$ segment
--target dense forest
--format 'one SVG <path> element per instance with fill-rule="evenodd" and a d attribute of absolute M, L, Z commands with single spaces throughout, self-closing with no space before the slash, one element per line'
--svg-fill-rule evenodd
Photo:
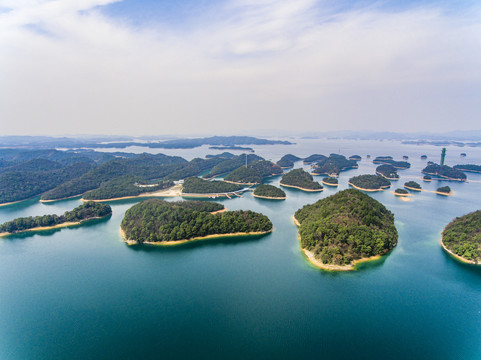
<path fill-rule="evenodd" d="M 109 205 L 92 202 L 87 202 L 74 209 L 66 212 L 62 215 L 47 215 L 32 217 L 28 217 L 18 218 L 0 225 L 0 232 L 15 233 L 24 231 L 40 227 L 49 227 L 59 225 L 66 222 L 81 222 L 89 219 L 105 217 L 112 213 L 111 207 Z"/>
<path fill-rule="evenodd" d="M 175 184 L 171 181 L 164 181 L 153 184 L 144 184 L 143 180 L 139 177 L 131 175 L 125 175 L 120 177 L 110 180 L 101 184 L 99 188 L 87 192 L 83 195 L 83 199 L 90 200 L 102 200 L 140 195 L 140 194 L 153 192 L 169 188 Z"/>
<path fill-rule="evenodd" d="M 218 235 L 236 233 L 243 233 L 266 232 L 272 230 L 272 222 L 264 215 L 250 211 L 231 211 L 215 214 L 210 213 L 222 209 L 222 205 L 209 202 L 168 202 L 157 199 L 151 199 L 135 205 L 126 211 L 121 227 L 125 234 L 125 238 L 138 243 L 172 241 L 189 239 L 211 235 Z"/>
<path fill-rule="evenodd" d="M 294 166 L 294 163 L 302 159 L 292 154 L 286 154 L 277 162 L 277 166 L 278 165 L 282 168 L 290 168 Z"/>
<path fill-rule="evenodd" d="M 445 247 L 457 255 L 469 261 L 473 261 L 477 264 L 481 263 L 481 211 L 479 210 L 460 217 L 458 217 L 449 223 L 444 229 L 442 233 L 442 241 Z"/>
<path fill-rule="evenodd" d="M 330 156 L 319 161 L 313 166 L 314 168 L 311 174 L 318 175 L 327 175 L 332 177 L 337 176 L 341 173 L 339 172 L 346 170 L 355 168 L 359 167 L 356 161 L 347 159 L 342 155 L 334 154 L 330 154 Z"/>
<path fill-rule="evenodd" d="M 460 171 L 472 172 L 481 173 L 481 167 L 480 165 L 468 164 L 463 164 L 461 165 L 455 165 L 453 168 Z"/>
<path fill-rule="evenodd" d="M 361 175 L 353 177 L 349 180 L 349 184 L 362 189 L 371 190 L 381 190 L 390 187 L 391 184 L 390 181 L 379 175 L 373 175 L 367 174 L 365 175 Z"/>
<path fill-rule="evenodd" d="M 192 177 L 184 180 L 183 188 L 182 192 L 185 194 L 205 194 L 228 193 L 238 191 L 244 188 L 244 186 L 236 184 L 228 183 L 224 181 L 218 180 L 211 180 L 213 181 L 206 180 L 196 177 Z"/>
<path fill-rule="evenodd" d="M 263 182 L 264 178 L 275 175 L 281 175 L 283 172 L 282 168 L 278 165 L 266 160 L 259 160 L 248 165 L 247 167 L 243 166 L 235 170 L 225 177 L 224 180 L 238 183 L 255 184 L 259 184 Z"/>
<path fill-rule="evenodd" d="M 396 161 L 390 156 L 378 156 L 380 157 L 376 157 L 373 161 L 374 164 L 382 164 L 391 165 L 397 169 L 407 169 L 411 167 L 411 163 L 404 161 Z"/>
<path fill-rule="evenodd" d="M 444 187 L 439 187 L 436 191 L 437 193 L 444 194 L 448 195 L 451 194 L 451 188 L 448 186 L 442 186 Z"/>
<path fill-rule="evenodd" d="M 421 185 L 418 183 L 414 181 L 409 181 L 404 184 L 404 187 L 408 188 L 412 190 L 414 189 L 416 191 L 421 191 L 422 189 Z"/>
<path fill-rule="evenodd" d="M 242 154 L 230 159 L 226 159 L 215 166 L 212 169 L 208 174 L 204 175 L 204 178 L 212 178 L 219 175 L 223 174 L 228 173 L 245 165 L 264 159 L 254 154 Z"/>
<path fill-rule="evenodd" d="M 304 157 L 303 163 L 305 164 L 309 164 L 320 161 L 327 158 L 325 155 L 317 154 L 313 154 L 309 156 L 305 158 Z"/>
<path fill-rule="evenodd" d="M 307 205 L 295 212 L 295 218 L 300 224 L 299 232 L 301 240 L 301 247 L 314 253 L 315 256 L 325 264 L 347 265 L 358 259 L 384 254 L 396 246 L 398 237 L 397 231 L 394 225 L 394 216 L 384 205 L 362 192 L 352 189 L 348 189 L 318 201 L 311 205 Z"/>
<path fill-rule="evenodd" d="M 262 185 L 257 186 L 253 193 L 254 196 L 256 196 L 274 198 L 279 198 L 283 199 L 286 198 L 286 193 L 281 189 L 275 186 L 266 184 L 262 184 Z"/>
<path fill-rule="evenodd" d="M 349 160 L 360 161 L 362 160 L 362 157 L 359 155 L 353 155 L 349 157 Z"/>
<path fill-rule="evenodd" d="M 393 192 L 397 195 L 406 196 L 404 195 L 409 195 L 409 192 L 406 190 L 401 188 L 398 188 Z"/>
<path fill-rule="evenodd" d="M 391 166 L 393 165 L 381 164 L 383 165 L 379 165 L 376 169 L 376 173 L 384 177 L 389 180 L 395 180 L 399 179 L 399 176 L 395 167 Z"/>
<path fill-rule="evenodd" d="M 466 181 L 466 176 L 462 171 L 458 170 L 446 165 L 442 166 L 441 166 L 437 164 L 433 164 L 426 166 L 422 171 L 423 173 L 436 176 L 443 178 L 446 178 L 461 181 Z"/>
<path fill-rule="evenodd" d="M 327 185 L 333 186 L 337 186 L 338 184 L 338 180 L 337 178 L 329 177 L 324 177 L 322 180 L 323 183 Z"/>
<path fill-rule="evenodd" d="M 280 182 L 280 185 L 291 186 L 301 189 L 319 191 L 323 190 L 323 186 L 317 182 L 313 180 L 313 176 L 308 173 L 302 169 L 295 169 L 285 174 L 284 174 Z"/>

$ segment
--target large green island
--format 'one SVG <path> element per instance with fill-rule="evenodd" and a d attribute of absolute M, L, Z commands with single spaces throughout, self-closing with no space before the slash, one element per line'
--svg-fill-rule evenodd
<path fill-rule="evenodd" d="M 441 244 L 444 250 L 463 262 L 474 264 L 481 264 L 481 210 L 479 210 L 460 217 L 458 217 L 449 223 L 444 229 L 442 233 Z"/>
<path fill-rule="evenodd" d="M 112 214 L 112 210 L 109 205 L 90 201 L 85 203 L 70 211 L 65 212 L 64 214 L 59 216 L 55 214 L 31 217 L 24 217 L 15 219 L 0 225 L 0 237 L 18 233 L 34 231 L 41 231 L 78 225 L 87 221 L 106 217 Z"/>
<path fill-rule="evenodd" d="M 168 202 L 158 199 L 150 199 L 139 203 L 127 210 L 121 224 L 121 232 L 125 242 L 130 245 L 139 244 L 162 245 L 173 245 L 195 240 L 231 236 L 243 236 L 264 234 L 272 231 L 272 223 L 265 215 L 249 211 L 224 211 L 224 206 L 218 203 L 201 201 L 190 201 Z"/>
<path fill-rule="evenodd" d="M 393 249 L 397 244 L 398 234 L 394 224 L 394 215 L 385 206 L 368 195 L 353 189 L 347 189 L 336 194 L 320 200 L 311 205 L 307 205 L 297 211 L 294 216 L 294 220 L 299 227 L 299 236 L 302 250 L 312 264 L 323 269 L 339 271 L 353 270 L 357 263 L 377 259 L 382 255 Z"/>
<path fill-rule="evenodd" d="M 385 189 L 390 187 L 391 184 L 389 180 L 380 175 L 363 174 L 365 175 L 360 175 L 353 177 L 349 180 L 348 184 L 357 189 L 360 190 L 371 192 L 377 191 L 381 191 Z"/>
<path fill-rule="evenodd" d="M 300 169 L 295 169 L 283 175 L 279 185 L 286 187 L 296 188 L 300 190 L 311 192 L 316 192 L 323 191 L 323 186 L 317 182 L 313 180 L 313 176 L 308 173 L 302 169 L 298 168 Z"/>
<path fill-rule="evenodd" d="M 286 193 L 281 189 L 275 186 L 266 184 L 262 184 L 258 186 L 257 186 L 253 193 L 253 196 L 257 198 L 269 199 L 278 200 L 282 200 L 286 199 Z"/>

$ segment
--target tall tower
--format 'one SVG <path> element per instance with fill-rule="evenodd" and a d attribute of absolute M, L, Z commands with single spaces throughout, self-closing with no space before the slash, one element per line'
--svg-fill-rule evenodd
<path fill-rule="evenodd" d="M 444 166 L 445 159 L 446 153 L 446 148 L 443 148 L 442 151 L 441 156 L 441 160 L 440 165 L 443 166 Z"/>

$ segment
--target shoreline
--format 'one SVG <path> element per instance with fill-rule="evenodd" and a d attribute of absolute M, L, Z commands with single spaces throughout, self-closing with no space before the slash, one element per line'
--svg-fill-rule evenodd
<path fill-rule="evenodd" d="M 205 236 L 200 237 L 196 237 L 188 239 L 184 239 L 172 241 L 150 242 L 144 242 L 140 244 L 137 241 L 129 239 L 126 239 L 126 235 L 124 231 L 120 227 L 120 232 L 124 242 L 129 246 L 134 245 L 139 245 L 162 246 L 174 246 L 183 244 L 195 241 L 199 241 L 218 238 L 227 237 L 234 237 L 239 236 L 246 237 L 267 234 L 273 232 L 273 227 L 270 231 L 250 232 L 244 232 L 221 234 L 213 234 Z"/>
<path fill-rule="evenodd" d="M 319 189 L 308 189 L 292 185 L 288 185 L 281 183 L 280 182 L 280 186 L 292 188 L 295 188 L 303 191 L 310 192 L 322 192 L 323 190 L 323 188 Z"/>
<path fill-rule="evenodd" d="M 260 185 L 262 183 L 247 183 L 237 182 L 225 180 L 223 180 L 224 182 L 238 185 L 244 185 L 249 186 L 251 187 L 256 185 Z"/>
<path fill-rule="evenodd" d="M 424 191 L 423 190 L 422 188 L 416 189 L 418 188 L 414 188 L 407 186 L 404 185 L 404 188 L 410 190 L 418 192 Z"/>
<path fill-rule="evenodd" d="M 107 202 L 121 200 L 138 198 L 145 197 L 180 197 L 182 193 L 181 191 L 182 189 L 181 185 L 175 185 L 166 189 L 160 190 L 153 192 L 148 192 L 137 195 L 105 199 L 99 199 L 93 200 L 81 198 L 80 200 L 84 202 L 92 201 L 97 202 Z"/>
<path fill-rule="evenodd" d="M 423 174 L 427 174 L 427 175 L 439 177 L 446 180 L 453 181 L 463 182 L 467 182 L 467 178 L 465 179 L 460 179 L 452 178 L 442 175 L 435 173 L 422 172 Z"/>
<path fill-rule="evenodd" d="M 45 199 L 40 199 L 39 202 L 44 203 L 49 203 L 59 201 L 70 199 L 72 199 L 84 195 L 82 194 L 77 194 L 77 195 L 66 197 L 58 199 L 51 199 L 43 200 Z"/>
<path fill-rule="evenodd" d="M 286 197 L 269 197 L 267 196 L 255 195 L 253 192 L 252 196 L 256 198 L 268 199 L 273 200 L 284 200 L 288 197 L 284 196 Z"/>
<path fill-rule="evenodd" d="M 348 186 L 349 185 L 353 187 L 358 190 L 369 192 L 371 192 L 384 191 L 385 189 L 386 188 L 371 189 L 367 189 L 359 187 L 355 185 L 350 182 L 348 182 Z M 390 187 L 385 187 L 388 188 Z"/>
<path fill-rule="evenodd" d="M 452 190 L 448 193 L 446 193 L 437 191 L 433 191 L 433 193 L 444 196 L 451 196 L 453 195 L 453 191 Z"/>
<path fill-rule="evenodd" d="M 0 237 L 4 237 L 6 236 L 13 235 L 30 232 L 44 231 L 49 230 L 62 228 L 76 226 L 88 221 L 98 219 L 102 219 L 112 215 L 112 212 L 102 217 L 95 217 L 86 219 L 76 222 L 66 222 L 59 224 L 51 226 L 39 227 L 32 228 L 19 231 L 12 233 L 7 232 L 1 233 L 0 232 Z"/>
<path fill-rule="evenodd" d="M 468 260 L 454 253 L 446 247 L 444 243 L 443 242 L 443 238 L 441 235 L 441 238 L 440 243 L 442 247 L 447 253 L 455 258 L 461 262 L 473 265 L 481 265 L 481 264 L 479 264 L 473 260 Z"/>
<path fill-rule="evenodd" d="M 325 182 L 321 180 L 321 183 L 324 185 L 332 187 L 338 187 L 339 184 L 337 183 L 338 184 L 333 184 Z"/>

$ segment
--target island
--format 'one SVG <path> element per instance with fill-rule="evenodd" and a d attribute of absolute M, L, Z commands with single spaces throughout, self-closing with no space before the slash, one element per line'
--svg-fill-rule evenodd
<path fill-rule="evenodd" d="M 353 155 L 349 157 L 349 160 L 360 161 L 362 160 L 362 157 L 359 155 Z"/>
<path fill-rule="evenodd" d="M 304 157 L 303 163 L 305 164 L 309 164 L 320 161 L 328 157 L 324 156 L 326 155 L 317 154 L 313 154 L 309 156 L 305 158 Z"/>
<path fill-rule="evenodd" d="M 477 265 L 481 264 L 481 209 L 456 218 L 447 225 L 442 232 L 441 245 L 443 249 L 456 258 L 464 262 Z"/>
<path fill-rule="evenodd" d="M 394 195 L 401 197 L 404 197 L 412 195 L 407 191 L 407 190 L 399 188 L 398 188 L 394 191 Z"/>
<path fill-rule="evenodd" d="M 452 195 L 452 191 L 450 187 L 448 186 L 442 186 L 444 187 L 439 187 L 435 192 L 435 193 L 440 195 L 447 196 Z"/>
<path fill-rule="evenodd" d="M 333 187 L 337 187 L 338 185 L 338 180 L 337 178 L 329 177 L 324 177 L 321 182 L 322 182 L 322 184 Z"/>
<path fill-rule="evenodd" d="M 229 174 L 224 178 L 224 181 L 233 183 L 238 184 L 245 184 L 252 185 L 259 184 L 263 182 L 265 178 L 282 174 L 283 172 L 282 168 L 278 165 L 266 160 L 261 160 L 252 163 L 246 166 L 243 166 L 235 170 Z"/>
<path fill-rule="evenodd" d="M 398 180 L 399 176 L 395 167 L 391 165 L 383 164 L 379 165 L 376 169 L 376 174 L 380 175 L 389 180 Z"/>
<path fill-rule="evenodd" d="M 286 199 L 286 193 L 281 189 L 275 186 L 266 184 L 262 184 L 258 186 L 257 186 L 255 190 L 253 192 L 253 196 L 257 198 L 267 199 L 278 200 L 282 200 Z"/>
<path fill-rule="evenodd" d="M 213 181 L 206 180 L 196 177 L 192 177 L 184 180 L 182 191 L 182 196 L 191 197 L 226 197 L 235 196 L 241 192 L 245 190 L 244 186 L 236 184 L 228 183 L 224 181 L 218 180 L 211 180 Z"/>
<path fill-rule="evenodd" d="M 419 157 L 423 160 L 426 160 L 427 159 L 427 155 L 421 155 L 421 157 Z"/>
<path fill-rule="evenodd" d="M 427 182 L 431 182 L 432 181 L 432 177 L 428 175 L 424 175 L 426 176 L 423 176 L 423 181 Z"/>
<path fill-rule="evenodd" d="M 42 231 L 65 227 L 75 226 L 94 219 L 99 219 L 112 215 L 112 210 L 110 206 L 105 204 L 92 202 L 86 202 L 78 207 L 59 216 L 55 214 L 31 217 L 18 218 L 0 225 L 0 237 L 18 233 L 34 231 Z"/>
<path fill-rule="evenodd" d="M 418 183 L 414 181 L 409 181 L 404 184 L 404 188 L 409 190 L 416 191 L 422 191 L 422 188 L 419 183 Z"/>
<path fill-rule="evenodd" d="M 175 245 L 197 240 L 231 236 L 245 236 L 265 234 L 272 231 L 272 222 L 265 215 L 250 211 L 230 211 L 218 212 L 223 209 L 223 205 L 217 203 L 202 201 L 189 201 L 169 202 L 158 199 L 150 199 L 139 203 L 127 210 L 121 224 L 121 234 L 128 245 L 144 244 L 157 245 Z"/>
<path fill-rule="evenodd" d="M 407 169 L 411 167 L 411 164 L 405 161 L 396 161 L 390 156 L 377 156 L 373 161 L 374 164 L 382 164 L 391 165 L 397 169 Z"/>
<path fill-rule="evenodd" d="M 311 205 L 307 205 L 297 211 L 294 216 L 294 220 L 299 227 L 299 237 L 302 250 L 312 264 L 322 269 L 339 271 L 354 270 L 357 263 L 378 259 L 397 245 L 398 234 L 394 222 L 394 215 L 382 204 L 366 194 L 354 189 L 342 190 L 336 194 L 320 200 Z"/>
<path fill-rule="evenodd" d="M 348 183 L 350 185 L 356 189 L 370 192 L 381 191 L 385 189 L 390 187 L 391 185 L 390 181 L 383 177 L 379 175 L 364 174 L 357 176 L 351 178 Z"/>
<path fill-rule="evenodd" d="M 174 186 L 173 181 L 164 181 L 150 184 L 144 181 L 140 178 L 132 175 L 125 175 L 108 181 L 101 184 L 101 186 L 97 189 L 86 192 L 83 196 L 81 200 L 105 201 L 109 201 L 121 199 L 132 198 L 140 196 L 145 196 Z"/>
<path fill-rule="evenodd" d="M 277 163 L 277 165 L 284 169 L 291 168 L 294 166 L 294 163 L 302 159 L 292 154 L 285 154 Z"/>
<path fill-rule="evenodd" d="M 284 174 L 280 182 L 280 185 L 286 187 L 296 188 L 303 191 L 312 192 L 316 192 L 323 191 L 323 186 L 317 182 L 313 180 L 313 176 L 308 173 L 302 169 L 295 169 L 285 174 Z"/>
<path fill-rule="evenodd" d="M 481 173 L 481 167 L 480 165 L 468 164 L 464 164 L 462 165 L 455 165 L 453 168 L 460 171 L 477 173 Z"/>
<path fill-rule="evenodd" d="M 335 177 L 339 176 L 340 172 L 351 169 L 358 168 L 357 160 L 350 160 L 346 159 L 343 155 L 335 154 L 330 154 L 330 156 L 319 161 L 315 165 L 311 166 L 313 167 L 312 175 L 326 175 L 331 177 Z"/>
<path fill-rule="evenodd" d="M 437 177 L 441 179 L 451 180 L 456 181 L 466 181 L 467 177 L 463 172 L 459 170 L 446 165 L 431 164 L 427 166 L 421 171 L 425 174 Z"/>
<path fill-rule="evenodd" d="M 462 153 L 461 152 L 460 157 L 465 157 L 468 155 L 466 153 Z"/>

